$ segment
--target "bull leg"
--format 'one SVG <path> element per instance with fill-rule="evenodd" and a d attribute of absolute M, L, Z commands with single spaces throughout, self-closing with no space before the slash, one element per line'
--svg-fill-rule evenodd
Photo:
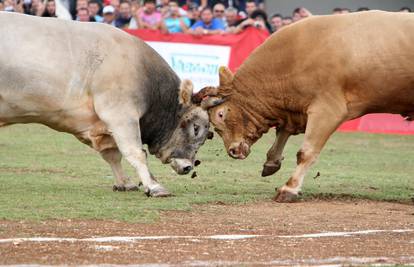
<path fill-rule="evenodd" d="M 138 115 L 131 106 L 123 105 L 124 108 L 112 109 L 102 108 L 102 112 L 98 112 L 101 119 L 108 127 L 111 132 L 117 146 L 122 155 L 135 169 L 144 187 L 145 192 L 148 196 L 161 197 L 171 196 L 167 189 L 166 189 L 153 178 L 148 169 L 146 156 L 141 139 Z M 100 110 L 101 105 L 96 105 L 96 111 Z"/>
<path fill-rule="evenodd" d="M 278 202 L 292 202 L 296 200 L 301 189 L 304 177 L 309 169 L 316 160 L 325 144 L 330 136 L 345 119 L 346 115 L 346 106 L 344 105 L 340 107 L 326 107 L 313 112 L 309 112 L 307 125 L 303 144 L 297 154 L 297 166 L 291 177 L 284 186 L 279 189 L 278 190 L 274 200 Z"/>
<path fill-rule="evenodd" d="M 116 148 L 111 148 L 101 151 L 100 153 L 102 157 L 110 166 L 116 179 L 116 183 L 113 187 L 114 191 L 136 191 L 138 190 L 138 186 L 131 181 L 129 177 L 126 176 L 124 172 L 121 164 L 122 156 L 118 149 Z"/>
<path fill-rule="evenodd" d="M 265 163 L 264 164 L 262 172 L 262 177 L 265 177 L 271 175 L 275 173 L 280 169 L 282 161 L 283 160 L 282 153 L 287 141 L 291 134 L 287 132 L 283 129 L 281 129 L 277 131 L 276 135 L 276 139 L 274 143 L 267 153 L 267 159 Z"/>

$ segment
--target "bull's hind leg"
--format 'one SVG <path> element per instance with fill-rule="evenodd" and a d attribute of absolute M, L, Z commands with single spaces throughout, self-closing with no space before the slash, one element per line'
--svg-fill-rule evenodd
<path fill-rule="evenodd" d="M 296 200 L 302 186 L 304 177 L 309 169 L 316 160 L 325 144 L 330 136 L 344 120 L 346 116 L 346 106 L 336 103 L 337 105 L 333 107 L 326 104 L 315 105 L 318 109 L 311 110 L 308 114 L 308 120 L 303 144 L 297 154 L 297 167 L 289 180 L 283 187 L 279 188 L 275 197 L 274 200 L 278 202 L 291 202 Z"/>
<path fill-rule="evenodd" d="M 101 151 L 100 153 L 102 157 L 110 166 L 116 179 L 116 183 L 113 187 L 114 192 L 115 191 L 136 191 L 138 190 L 138 186 L 131 181 L 129 177 L 126 176 L 123 170 L 121 162 L 122 158 L 122 155 L 117 148 L 111 148 Z"/>
<path fill-rule="evenodd" d="M 274 143 L 267 153 L 267 157 L 266 162 L 265 162 L 263 167 L 262 174 L 263 177 L 271 175 L 277 172 L 280 168 L 283 160 L 282 153 L 287 141 L 291 134 L 284 130 L 285 129 L 281 129 L 279 130 L 278 130 L 276 135 L 276 139 Z"/>

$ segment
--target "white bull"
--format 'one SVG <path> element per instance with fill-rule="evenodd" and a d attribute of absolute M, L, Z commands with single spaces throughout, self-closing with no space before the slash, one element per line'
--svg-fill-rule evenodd
<path fill-rule="evenodd" d="M 143 144 L 147 144 L 151 154 L 155 154 L 164 163 L 170 163 L 177 173 L 182 174 L 188 173 L 193 167 L 197 150 L 206 140 L 209 124 L 207 112 L 191 103 L 192 84 L 189 80 L 181 82 L 169 66 L 153 49 L 138 39 L 111 26 L 94 23 L 83 23 L 0 12 L 0 126 L 18 123 L 40 123 L 59 131 L 70 133 L 99 152 L 111 167 L 116 178 L 115 190 L 132 190 L 138 188 L 125 175 L 121 166 L 122 155 L 135 168 L 147 194 L 154 196 L 169 196 L 169 192 L 153 178 L 148 169 Z"/>

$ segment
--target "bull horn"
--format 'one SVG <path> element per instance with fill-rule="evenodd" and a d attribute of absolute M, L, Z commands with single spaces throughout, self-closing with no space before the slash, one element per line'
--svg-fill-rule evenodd
<path fill-rule="evenodd" d="M 218 88 L 209 86 L 210 87 L 205 87 L 195 94 L 193 94 L 192 98 L 192 102 L 195 104 L 201 104 L 201 103 L 206 97 L 213 96 L 217 96 L 218 92 Z"/>
<path fill-rule="evenodd" d="M 192 96 L 192 102 L 199 105 L 204 109 L 206 110 L 210 108 L 218 105 L 224 102 L 226 100 L 218 95 L 218 88 L 216 87 L 206 87 L 202 89 L 197 93 Z"/>
<path fill-rule="evenodd" d="M 224 100 L 226 99 L 219 97 L 206 97 L 201 103 L 200 105 L 203 109 L 208 110 L 208 109 L 221 104 L 226 101 Z"/>

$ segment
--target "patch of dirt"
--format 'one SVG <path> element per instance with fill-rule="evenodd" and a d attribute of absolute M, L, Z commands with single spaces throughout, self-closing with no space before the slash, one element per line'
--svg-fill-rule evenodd
<path fill-rule="evenodd" d="M 159 222 L 152 224 L 131 224 L 113 221 L 46 221 L 41 223 L 0 221 L 0 239 L 22 237 L 63 237 L 80 238 L 118 236 L 198 236 L 194 238 L 177 238 L 157 240 L 141 240 L 133 242 L 111 242 L 107 243 L 87 242 L 18 242 L 0 243 L 0 264 L 156 264 L 165 263 L 179 265 L 209 265 L 213 266 L 234 265 L 286 265 L 301 264 L 310 265 L 316 263 L 324 264 L 337 263 L 356 264 L 361 258 L 372 263 L 414 263 L 414 232 L 385 232 L 362 235 L 303 238 L 282 238 L 281 235 L 297 235 L 327 232 L 347 232 L 367 230 L 381 230 L 414 229 L 414 206 L 405 204 L 362 201 L 315 201 L 290 204 L 267 202 L 236 206 L 226 205 L 195 206 L 191 212 L 163 212 Z M 201 237 L 220 234 L 265 235 L 261 237 L 236 240 L 215 240 Z"/>

